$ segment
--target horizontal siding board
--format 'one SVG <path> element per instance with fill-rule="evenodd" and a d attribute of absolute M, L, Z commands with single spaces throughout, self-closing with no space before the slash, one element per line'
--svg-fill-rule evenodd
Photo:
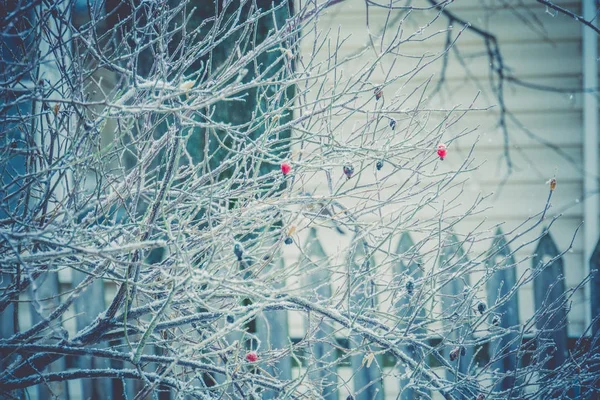
<path fill-rule="evenodd" d="M 581 111 L 577 109 L 570 112 L 556 113 L 543 113 L 519 115 L 518 121 L 535 135 L 544 141 L 562 147 L 581 147 L 583 127 Z M 471 127 L 478 127 L 477 131 L 482 135 L 477 147 L 479 149 L 502 149 L 504 145 L 504 140 L 502 132 L 498 126 L 498 112 L 489 112 L 487 113 L 474 113 L 460 121 L 456 125 L 457 131 Z M 541 141 L 522 132 L 520 125 L 511 120 L 506 123 L 511 136 L 511 145 L 524 149 L 540 148 Z M 367 119 L 363 116 L 355 116 L 343 126 L 349 125 L 351 131 L 365 125 Z M 340 116 L 332 116 L 331 125 L 336 126 L 344 119 Z"/>
<path fill-rule="evenodd" d="M 524 2 L 520 0 L 508 0 L 500 2 L 497 0 L 459 0 L 448 5 L 449 9 L 453 11 L 476 10 L 482 10 L 484 7 L 493 11 L 509 8 L 521 9 L 525 5 L 533 9 L 545 10 L 544 6 L 532 0 L 528 0 Z M 335 10 L 336 13 L 354 13 L 364 11 L 364 0 L 346 0 L 341 4 L 330 8 L 330 10 Z M 581 8 L 579 2 L 572 0 L 553 0 L 553 3 L 569 9 L 573 11 L 577 11 Z M 411 2 L 411 6 L 417 9 L 424 8 L 431 8 L 431 3 L 427 0 L 415 0 Z M 389 5 L 389 1 L 385 0 L 375 0 L 372 2 L 385 6 Z M 373 12 L 385 12 L 384 9 L 372 6 Z M 295 0 L 297 5 L 306 3 L 306 0 Z M 327 0 L 319 0 L 318 3 L 323 4 Z"/>
<path fill-rule="evenodd" d="M 459 7 L 462 1 L 450 5 L 446 9 L 475 26 L 498 36 L 501 44 L 526 43 L 545 43 L 550 49 L 553 44 L 567 41 L 576 42 L 580 40 L 580 25 L 571 18 L 561 14 L 552 17 L 546 12 L 545 7 L 535 2 L 529 2 L 530 18 L 536 17 L 543 23 L 543 27 L 536 26 L 532 27 L 518 21 L 515 14 L 525 12 L 526 8 L 520 7 L 491 9 L 482 7 Z M 332 38 L 345 38 L 350 37 L 357 48 L 370 46 L 369 31 L 374 41 L 379 47 L 381 32 L 387 21 L 388 32 L 384 38 L 386 45 L 392 39 L 400 21 L 403 17 L 403 13 L 398 11 L 389 11 L 389 22 L 387 8 L 369 7 L 369 30 L 367 31 L 367 25 L 364 1 L 346 1 L 343 5 L 331 7 L 320 17 L 317 31 L 331 31 Z M 401 51 L 409 47 L 427 49 L 444 48 L 448 26 L 448 19 L 443 17 L 435 19 L 438 11 L 421 11 L 415 10 L 404 21 L 402 26 L 403 32 L 402 39 L 411 41 L 402 44 Z M 467 30 L 460 37 L 458 42 L 462 48 L 482 47 L 482 40 L 480 36 Z M 464 27 L 455 22 L 451 28 L 454 37 Z M 567 9 L 578 12 L 579 7 L 573 7 L 576 3 L 566 4 Z M 366 29 L 356 29 L 357 25 Z M 311 44 L 311 39 L 305 41 Z"/>
<path fill-rule="evenodd" d="M 576 42 L 559 42 L 549 47 L 546 43 L 534 42 L 529 44 L 518 43 L 511 43 L 500 45 L 504 61 L 514 75 L 524 78 L 537 76 L 570 74 L 581 71 L 581 46 Z M 441 56 L 445 50 L 443 47 L 427 49 L 417 46 L 405 47 L 401 46 L 398 51 L 403 63 L 395 63 L 393 73 L 399 75 L 409 73 L 417 67 L 426 64 L 422 61 L 429 61 Z M 336 55 L 339 60 L 348 60 L 341 68 L 349 76 L 360 72 L 376 58 L 374 52 L 366 52 L 364 57 L 359 59 L 349 58 L 362 47 L 350 37 Z M 488 55 L 481 52 L 481 45 L 469 51 L 458 44 L 463 59 L 475 78 L 486 78 L 490 72 Z M 450 52 L 446 74 L 447 79 L 464 79 L 464 69 L 454 52 Z M 431 73 L 440 73 L 441 63 L 436 62 L 430 64 L 421 71 L 423 75 Z M 326 47 L 316 55 L 315 62 L 321 62 L 331 57 L 330 49 Z M 376 69 L 371 79 L 382 82 L 388 71 L 384 65 L 385 74 L 380 69 Z M 389 66 L 396 56 L 390 54 L 382 57 L 382 62 Z M 420 59 L 425 54 L 425 60 Z"/>
<path fill-rule="evenodd" d="M 553 93 L 534 90 L 508 83 L 505 92 L 505 105 L 514 114 L 518 116 L 525 114 L 542 114 L 560 112 L 581 112 L 582 106 L 582 95 L 575 93 Z M 431 92 L 435 87 L 435 81 L 429 84 L 429 88 L 425 90 L 426 100 L 422 105 L 423 110 L 441 110 L 439 118 L 446 115 L 447 110 L 457 109 L 454 118 L 458 117 L 463 109 L 467 109 L 477 97 L 478 90 L 490 90 L 487 79 L 481 81 L 481 85 L 462 79 L 448 84 L 442 92 L 431 98 Z M 386 100 L 384 112 L 386 116 L 392 117 L 402 122 L 402 118 L 408 118 L 412 113 L 421 95 L 423 89 L 412 94 L 422 83 L 416 81 L 408 83 L 399 79 L 388 83 L 384 89 L 384 95 Z M 343 116 L 349 115 L 347 111 L 335 109 L 335 105 L 356 96 L 355 104 L 360 105 L 363 112 L 374 111 L 378 104 L 373 95 L 373 88 L 382 82 L 372 80 L 369 85 L 358 86 L 354 84 L 350 92 L 335 99 L 333 112 L 339 113 Z M 495 97 L 480 95 L 473 106 L 473 111 L 461 120 L 466 123 L 470 117 L 480 118 L 484 116 L 495 117 L 499 116 L 498 102 Z M 334 88 L 329 81 L 326 85 L 326 90 L 322 93 L 312 90 L 306 93 L 307 101 L 311 103 L 316 102 L 322 107 L 329 106 L 331 102 L 329 98 Z M 576 88 L 581 86 L 580 77 L 567 76 L 560 78 L 560 88 Z M 550 87 L 558 85 L 556 77 L 527 79 L 530 83 Z M 364 121 L 366 114 L 356 112 L 356 119 Z M 343 85 L 338 85 L 336 92 L 342 89 Z M 422 78 L 429 77 L 425 73 Z M 397 129 L 401 130 L 401 122 Z M 478 125 L 470 124 L 473 128 Z"/>

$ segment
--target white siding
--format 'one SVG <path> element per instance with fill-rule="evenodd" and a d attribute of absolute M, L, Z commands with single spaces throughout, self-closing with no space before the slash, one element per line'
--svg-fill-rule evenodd
<path fill-rule="evenodd" d="M 583 221 L 582 98 L 578 93 L 556 93 L 529 89 L 506 82 L 504 93 L 506 107 L 535 137 L 524 132 L 512 121 L 507 122 L 510 139 L 510 153 L 514 166 L 506 185 L 499 187 L 508 169 L 504 157 L 504 137 L 498 125 L 499 112 L 497 106 L 489 110 L 469 112 L 452 130 L 455 134 L 463 129 L 478 127 L 479 142 L 474 152 L 476 163 L 484 162 L 478 170 L 469 174 L 461 202 L 468 206 L 479 193 L 496 193 L 486 204 L 492 208 L 460 225 L 461 233 L 468 233 L 486 217 L 484 226 L 490 227 L 501 222 L 505 233 L 515 228 L 526 218 L 542 210 L 548 195 L 547 180 L 556 174 L 558 182 L 545 223 L 520 241 L 525 242 L 538 235 L 554 216 L 563 214 L 550 231 L 560 250 L 568 247 L 577 226 Z M 499 2 L 462 0 L 449 5 L 448 9 L 460 17 L 497 35 L 505 65 L 510 68 L 515 76 L 533 84 L 569 88 L 580 88 L 582 72 L 581 25 L 562 15 L 553 16 L 533 0 L 524 1 L 541 25 L 532 29 L 521 22 L 512 10 L 500 6 L 494 11 L 483 11 L 483 4 L 510 4 L 523 11 L 516 1 Z M 464 31 L 457 43 L 472 74 L 469 78 L 452 53 L 446 74 L 446 86 L 429 101 L 428 106 L 450 109 L 459 104 L 465 106 L 471 103 L 478 90 L 483 91 L 476 103 L 481 108 L 498 104 L 489 84 L 489 63 L 481 37 Z M 338 60 L 364 51 L 363 55 L 343 65 L 337 72 L 348 78 L 359 72 L 375 58 L 374 52 L 369 49 L 364 0 L 347 0 L 340 5 L 333 6 L 320 18 L 316 31 L 320 38 L 329 31 L 332 46 L 339 40 Z M 427 28 L 426 23 L 437 13 L 415 11 L 404 23 L 404 38 L 423 27 L 421 37 L 432 37 L 426 41 L 402 44 L 397 51 L 404 55 L 438 54 L 444 49 L 445 33 L 434 35 L 448 26 L 444 16 Z M 386 101 L 405 95 L 431 77 L 430 89 L 435 87 L 441 68 L 441 59 L 421 70 L 417 77 L 408 83 L 403 77 L 385 89 Z M 564 256 L 566 281 L 571 288 L 584 278 L 582 231 L 574 240 L 573 249 Z M 579 290 L 574 297 L 573 308 L 569 316 L 569 335 L 578 335 L 583 332 L 585 319 L 583 290 Z M 476 135 L 470 135 L 453 143 L 447 159 L 440 168 L 454 169 L 461 164 Z M 331 131 L 333 135 L 343 141 L 349 131 L 358 130 L 365 124 L 364 116 L 354 116 Z M 525 322 L 533 313 L 533 294 L 531 285 L 525 285 L 520 296 L 520 319 Z M 306 189 L 325 194 L 327 190 L 323 172 L 299 179 Z M 371 7 L 369 15 L 370 33 L 378 34 L 388 15 L 387 11 Z M 383 81 L 392 60 L 389 56 L 382 59 L 383 72 L 379 67 L 368 80 L 375 86 Z M 394 75 L 410 71 L 420 60 L 400 57 L 394 66 Z M 314 32 L 307 32 L 300 52 L 305 62 L 310 59 L 314 41 Z M 327 231 L 319 231 L 326 250 L 333 254 L 339 249 L 336 238 Z M 376 182 L 372 166 L 365 169 L 359 178 L 361 183 Z M 517 259 L 524 259 L 532 255 L 537 241 L 518 252 Z M 471 256 L 487 251 L 490 241 L 477 243 L 471 250 Z M 293 263 L 299 255 L 298 251 L 288 247 L 284 252 L 288 263 Z M 367 104 L 364 109 L 374 110 L 373 101 L 368 102 L 369 91 L 364 91 L 359 99 Z M 563 1 L 557 3 L 579 13 L 579 2 Z M 399 172 L 386 186 L 393 186 L 401 183 L 404 176 Z M 325 46 L 315 59 L 325 61 L 330 54 Z M 518 276 L 532 265 L 528 260 L 518 266 Z M 350 207 L 359 200 L 348 198 L 339 201 Z M 428 5 L 427 1 L 413 1 L 415 7 Z M 562 154 L 544 145 L 544 141 L 558 148 Z M 385 260 L 378 259 L 379 268 L 386 268 Z M 391 24 L 388 39 L 398 27 Z M 341 172 L 335 170 L 334 181 L 341 178 Z M 342 121 L 334 117 L 333 128 Z M 597 176 L 599 171 L 586 171 Z M 454 23 L 455 32 L 461 28 Z M 300 235 L 300 246 L 304 238 Z"/>

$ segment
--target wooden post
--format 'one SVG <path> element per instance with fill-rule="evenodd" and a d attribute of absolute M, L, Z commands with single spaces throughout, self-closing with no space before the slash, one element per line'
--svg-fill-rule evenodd
<path fill-rule="evenodd" d="M 502 230 L 498 228 L 496 235 L 488 252 L 486 263 L 487 271 L 492 276 L 486 281 L 487 303 L 489 312 L 488 321 L 493 334 L 496 338 L 490 344 L 489 354 L 491 360 L 497 360 L 492 363 L 491 369 L 496 370 L 501 374 L 517 371 L 518 363 L 515 350 L 520 346 L 517 340 L 518 334 L 508 330 L 519 326 L 519 303 L 518 290 L 516 290 L 516 262 L 510 251 Z M 498 380 L 494 390 L 503 391 L 514 387 L 516 383 L 514 376 L 507 376 Z M 501 329 L 502 335 L 498 334 Z"/>
<path fill-rule="evenodd" d="M 368 359 L 379 349 L 369 343 L 364 341 L 362 336 L 350 334 L 349 346 L 359 350 L 351 358 L 351 365 L 353 370 L 354 390 L 354 400 L 371 400 L 384 398 L 383 386 L 381 370 L 383 366 L 382 357 L 376 355 L 370 363 Z M 365 251 L 365 247 L 362 239 L 355 238 L 355 250 L 351 264 L 350 285 L 350 313 L 359 313 L 364 309 L 376 309 L 378 304 L 374 285 L 375 267 L 374 258 L 369 258 Z"/>
<path fill-rule="evenodd" d="M 309 360 L 315 360 L 314 365 L 309 364 L 305 367 L 310 368 L 309 376 L 314 386 L 321 388 L 322 398 L 326 400 L 337 400 L 337 375 L 336 366 L 337 352 L 335 347 L 327 342 L 335 342 L 334 327 L 317 318 L 310 318 L 306 320 L 308 330 L 316 332 L 312 336 L 310 350 L 312 354 Z M 315 228 L 311 227 L 304 250 L 305 257 L 301 259 L 301 270 L 306 272 L 305 284 L 308 291 L 314 291 L 317 299 L 327 299 L 331 297 L 330 274 L 327 256 L 317 236 Z"/>
<path fill-rule="evenodd" d="M 422 278 L 422 260 L 414 248 L 414 244 L 408 232 L 404 232 L 401 237 L 396 250 L 396 254 L 399 258 L 398 262 L 394 264 L 394 278 L 400 286 L 399 293 L 401 294 L 395 304 L 398 316 L 403 322 L 402 327 L 408 327 L 410 335 L 420 336 L 426 333 L 426 329 L 418 325 L 423 322 L 425 315 L 425 311 L 422 306 L 418 287 L 416 283 Z M 412 375 L 412 379 L 405 375 L 400 381 L 400 389 L 399 400 L 409 400 L 417 398 L 418 394 L 410 385 L 410 382 L 418 379 L 419 371 L 411 371 Z M 422 355 L 413 345 L 406 345 L 401 349 L 416 362 L 424 362 Z M 402 374 L 407 372 L 404 366 L 400 364 L 399 369 Z M 406 325 L 412 320 L 411 326 Z"/>

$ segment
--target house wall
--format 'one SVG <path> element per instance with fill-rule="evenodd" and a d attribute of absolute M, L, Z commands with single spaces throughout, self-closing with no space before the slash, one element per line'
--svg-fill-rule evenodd
<path fill-rule="evenodd" d="M 441 75 L 448 20 L 436 11 L 414 11 L 404 19 L 399 11 L 388 12 L 385 8 L 369 7 L 368 21 L 363 0 L 348 0 L 329 8 L 320 18 L 315 29 L 304 33 L 299 70 L 314 56 L 313 63 L 330 60 L 337 44 L 336 60 L 354 57 L 336 69 L 338 78 L 352 80 L 381 53 L 381 31 L 387 22 L 388 29 L 383 42 L 389 43 L 401 20 L 403 38 L 421 30 L 410 42 L 401 44 L 397 50 L 398 58 L 384 56 L 366 83 L 373 86 L 392 81 L 384 90 L 385 101 L 392 104 L 429 81 L 422 108 L 443 110 L 431 113 L 431 121 L 439 121 L 450 109 L 467 107 L 480 92 L 474 106 L 480 110 L 470 111 L 447 131 L 450 136 L 475 128 L 473 133 L 452 142 L 449 146 L 449 155 L 437 171 L 449 172 L 458 168 L 468 156 L 473 142 L 478 141 L 471 155 L 478 169 L 463 175 L 459 211 L 480 195 L 491 195 L 480 209 L 491 207 L 457 226 L 457 234 L 465 235 L 476 227 L 491 236 L 499 224 L 505 233 L 512 232 L 526 219 L 543 210 L 549 191 L 547 181 L 555 175 L 558 182 L 545 221 L 517 242 L 524 243 L 540 235 L 555 216 L 562 215 L 552 225 L 550 233 L 561 251 L 567 248 L 583 218 L 583 173 L 597 175 L 597 171 L 584 171 L 582 156 L 582 95 L 575 90 L 581 87 L 582 75 L 581 26 L 572 19 L 555 13 L 534 1 L 457 1 L 448 7 L 453 14 L 497 36 L 504 63 L 512 75 L 533 85 L 576 89 L 559 92 L 535 90 L 509 82 L 505 82 L 504 93 L 507 140 L 499 123 L 501 116 L 497 97 L 490 83 L 492 75 L 484 41 L 468 29 L 461 33 L 454 46 L 462 56 L 462 64 L 454 50 L 450 50 L 444 84 L 439 92 L 431 95 Z M 331 126 L 313 126 L 313 130 L 333 136 L 341 143 L 366 124 L 365 114 L 332 116 Z M 571 288 L 584 278 L 583 240 L 581 230 L 573 241 L 573 247 L 563 256 L 567 286 Z M 582 335 L 585 321 L 584 290 L 579 288 L 574 295 L 568 330 L 570 336 Z M 298 178 L 295 188 L 325 195 L 329 193 L 324 173 L 318 171 Z M 335 236 L 332 230 L 321 228 L 318 234 L 326 249 L 338 262 L 344 262 L 337 253 L 349 239 Z M 520 318 L 523 323 L 533 315 L 532 284 L 525 284 L 520 293 Z M 518 277 L 532 267 L 531 259 L 537 240 L 516 252 Z M 377 105 L 370 89 L 357 92 L 356 96 L 367 111 L 375 112 Z M 491 240 L 483 240 L 472 244 L 468 257 L 475 258 L 488 250 Z M 378 179 L 371 166 L 362 170 L 356 179 L 368 186 Z M 301 252 L 297 246 L 284 248 L 286 261 L 293 266 Z M 400 172 L 386 182 L 389 190 L 402 183 L 405 176 Z M 578 13 L 582 12 L 578 2 L 560 1 L 556 3 Z M 340 202 L 349 207 L 360 207 L 363 199 L 341 198 Z M 292 332 L 302 333 L 301 320 L 292 318 Z M 315 89 L 306 92 L 307 99 L 314 100 L 323 95 Z M 437 61 L 425 66 L 414 75 L 414 67 L 437 57 Z M 452 29 L 454 39 L 463 26 L 454 22 Z M 333 182 L 340 182 L 342 171 L 333 170 Z M 414 95 L 403 107 L 409 109 L 417 104 Z M 298 244 L 302 248 L 305 230 L 299 229 Z M 318 152 L 318 146 L 308 146 L 302 153 Z M 414 1 L 413 6 L 427 6 L 427 1 Z M 432 216 L 439 210 L 423 213 L 423 217 Z M 375 52 L 370 44 L 369 31 L 375 44 Z M 330 88 L 333 74 L 324 84 Z M 402 204 L 393 204 L 391 208 L 401 208 Z M 481 277 L 474 273 L 471 282 Z M 321 42 L 326 33 L 330 40 Z M 371 192 L 366 197 L 373 199 Z"/>

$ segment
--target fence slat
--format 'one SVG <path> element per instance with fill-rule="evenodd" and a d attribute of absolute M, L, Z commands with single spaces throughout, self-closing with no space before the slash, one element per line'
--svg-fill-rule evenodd
<path fill-rule="evenodd" d="M 394 276 L 400 286 L 400 295 L 395 304 L 399 317 L 406 322 L 413 320 L 409 331 L 411 335 L 419 336 L 426 334 L 426 329 L 419 326 L 425 317 L 425 311 L 422 307 L 416 308 L 414 299 L 418 297 L 418 291 L 415 287 L 415 282 L 418 282 L 422 275 L 421 265 L 422 261 L 417 252 L 413 249 L 414 245 L 409 233 L 405 232 L 401 236 L 396 249 L 396 253 L 399 257 L 399 261 L 394 264 Z M 418 394 L 410 385 L 411 380 L 415 381 L 418 379 L 410 379 L 407 375 L 400 380 L 400 394 L 398 398 L 401 400 L 409 400 L 417 398 Z M 402 350 L 414 360 L 417 362 L 423 362 L 422 356 L 413 345 L 405 345 Z M 406 373 L 406 368 L 400 364 L 398 368 L 401 374 Z M 411 371 L 414 377 L 420 371 Z"/>
<path fill-rule="evenodd" d="M 76 315 L 76 323 L 77 331 L 80 331 L 92 323 L 97 316 L 104 311 L 104 281 L 101 279 L 95 279 L 88 287 L 85 292 L 85 296 L 81 296 L 74 303 Z M 81 379 L 82 395 L 83 399 L 100 398 L 106 399 L 112 397 L 112 383 L 110 379 L 104 378 L 96 379 Z M 85 369 L 95 369 L 110 368 L 110 360 L 97 357 L 85 356 L 79 357 L 79 367 Z M 83 272 L 72 270 L 73 277 L 72 286 L 76 287 L 88 276 Z"/>
<path fill-rule="evenodd" d="M 31 314 L 32 326 L 46 319 L 60 304 L 57 293 L 61 293 L 58 273 L 52 272 L 46 272 L 36 279 L 35 285 L 38 289 L 30 291 L 32 301 Z M 68 382 L 50 382 L 36 385 L 38 395 L 38 399 L 45 399 L 55 397 L 69 399 Z M 45 372 L 62 372 L 66 370 L 66 361 L 64 356 L 51 364 L 46 368 Z M 56 336 L 60 337 L 64 328 L 58 324 L 54 324 L 53 328 Z M 53 344 L 53 340 L 46 340 L 44 344 Z M 60 318 L 55 322 L 62 322 Z"/>
<path fill-rule="evenodd" d="M 308 329 L 316 332 L 312 337 L 311 351 L 315 361 L 314 365 L 306 365 L 313 370 L 308 373 L 312 382 L 321 388 L 322 397 L 326 400 L 337 400 L 337 372 L 335 364 L 337 357 L 336 348 L 327 342 L 334 342 L 334 327 L 314 318 L 306 321 Z M 332 294 L 330 282 L 330 274 L 327 256 L 317 236 L 315 228 L 311 228 L 304 249 L 305 257 L 302 257 L 300 271 L 306 271 L 305 283 L 309 289 L 314 291 L 317 298 L 330 298 Z M 318 325 L 316 331 L 313 325 L 316 321 Z"/>
<path fill-rule="evenodd" d="M 266 350 L 280 352 L 284 349 L 289 347 L 288 320 L 287 311 L 284 310 L 280 311 L 266 311 L 256 317 L 256 325 L 257 335 L 261 342 L 261 353 Z M 283 381 L 290 380 L 292 376 L 291 371 L 291 355 L 286 355 L 276 361 L 274 365 L 264 367 L 265 371 L 273 377 Z M 268 399 L 277 398 L 278 394 L 274 391 L 267 391 L 262 393 L 262 399 Z M 275 258 L 278 262 L 277 269 L 281 271 L 284 267 L 283 257 L 280 256 Z M 285 285 L 282 281 L 279 287 Z"/>
<path fill-rule="evenodd" d="M 502 231 L 499 227 L 489 250 L 486 263 L 487 269 L 491 272 L 491 276 L 486 283 L 487 303 L 491 312 L 489 317 L 493 329 L 506 329 L 505 334 L 501 335 L 494 331 L 495 338 L 490 345 L 490 359 L 496 359 L 491 368 L 503 374 L 509 371 L 516 371 L 518 364 L 515 350 L 519 347 L 518 333 L 509 331 L 508 328 L 519 326 L 519 299 L 516 287 L 516 264 Z M 514 376 L 508 376 L 498 381 L 494 389 L 499 391 L 507 390 L 515 386 Z M 493 328 L 494 324 L 499 328 Z"/>
<path fill-rule="evenodd" d="M 354 390 L 354 399 L 359 400 L 366 400 L 383 399 L 384 395 L 383 390 L 381 369 L 384 365 L 381 356 L 375 356 L 371 362 L 364 362 L 378 349 L 364 342 L 362 336 L 350 334 L 350 346 L 361 350 L 351 357 L 351 364 L 353 372 Z M 355 239 L 356 245 L 351 264 L 351 279 L 350 311 L 354 313 L 360 313 L 365 309 L 377 309 L 377 301 L 374 283 L 375 267 L 373 258 L 368 259 L 363 240 Z"/>
<path fill-rule="evenodd" d="M 473 347 L 463 344 L 471 339 L 471 330 L 468 323 L 460 323 L 461 320 L 471 320 L 471 303 L 469 299 L 470 292 L 466 291 L 469 281 L 468 276 L 461 275 L 458 271 L 468 260 L 461 244 L 455 234 L 450 234 L 447 238 L 445 244 L 441 250 L 439 262 L 439 269 L 444 273 L 440 275 L 441 285 L 440 293 L 442 297 L 441 306 L 442 306 L 444 330 L 449 330 L 449 334 L 444 339 L 444 357 L 450 361 L 450 352 L 460 347 L 465 352 L 459 351 L 457 361 L 452 361 L 452 365 L 456 366 L 455 370 L 446 369 L 446 378 L 451 381 L 468 383 L 459 375 L 468 373 L 469 366 L 473 357 Z M 458 398 L 465 398 L 469 397 L 466 387 L 459 386 L 453 395 Z M 458 371 L 458 376 L 454 373 Z"/>
<path fill-rule="evenodd" d="M 540 238 L 532 262 L 534 271 L 540 272 L 533 280 L 535 311 L 538 315 L 536 322 L 536 328 L 540 331 L 537 346 L 548 346 L 544 354 L 549 357 L 545 364 L 545 369 L 556 370 L 567 360 L 567 315 L 563 304 L 565 290 L 564 269 L 562 257 L 557 258 L 551 264 L 544 266 L 545 262 L 558 256 L 560 252 L 550 234 L 548 232 Z M 557 397 L 558 393 L 552 393 L 550 397 Z M 546 310 L 540 312 L 541 308 Z"/>

